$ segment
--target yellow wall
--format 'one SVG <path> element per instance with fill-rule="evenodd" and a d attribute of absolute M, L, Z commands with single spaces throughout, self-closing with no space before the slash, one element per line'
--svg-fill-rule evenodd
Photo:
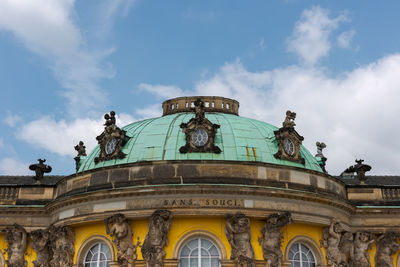
<path fill-rule="evenodd" d="M 186 234 L 197 230 L 206 231 L 213 234 L 220 239 L 226 250 L 227 257 L 229 260 L 231 253 L 230 246 L 225 234 L 225 217 L 195 217 L 179 217 L 174 219 L 168 235 L 169 245 L 165 248 L 166 254 L 166 258 L 172 258 L 176 243 Z M 292 224 L 283 228 L 284 239 L 282 241 L 282 251 L 284 252 L 289 241 L 294 237 L 300 235 L 310 236 L 318 245 L 322 234 L 322 227 L 300 224 Z M 77 252 L 84 241 L 94 235 L 100 235 L 107 236 L 111 241 L 111 238 L 105 234 L 105 227 L 103 222 L 92 224 L 88 224 L 74 227 L 76 237 L 75 250 Z M 262 249 L 258 242 L 258 238 L 261 237 L 261 230 L 265 223 L 264 221 L 260 220 L 251 219 L 252 244 L 254 249 L 256 259 L 263 260 L 263 254 Z M 142 244 L 148 231 L 148 220 L 136 220 L 131 222 L 131 226 L 134 234 L 133 239 L 134 243 L 136 243 L 138 238 Z M 143 259 L 141 253 L 140 248 L 137 249 L 138 260 Z"/>
<path fill-rule="evenodd" d="M 184 236 L 188 233 L 199 230 L 211 233 L 220 239 L 226 250 L 227 258 L 230 259 L 230 246 L 225 235 L 225 217 L 179 217 L 173 219 L 172 226 L 168 235 L 169 243 L 165 250 L 167 259 L 173 258 L 173 254 L 176 243 Z M 296 236 L 307 236 L 313 239 L 319 246 L 319 241 L 322 236 L 322 227 L 310 225 L 294 223 L 283 228 L 282 232 L 284 237 L 282 241 L 282 252 L 285 253 L 287 244 Z M 76 262 L 77 253 L 83 242 L 94 235 L 106 236 L 110 241 L 112 239 L 106 235 L 104 222 L 96 222 L 98 223 L 85 224 L 74 226 L 75 236 L 75 255 L 74 262 Z M 263 260 L 262 250 L 257 238 L 261 236 L 261 230 L 264 225 L 264 221 L 260 220 L 251 219 L 251 225 L 252 243 L 255 253 L 256 260 Z M 148 220 L 135 220 L 131 222 L 131 226 L 134 233 L 133 240 L 135 244 L 138 237 L 142 244 L 148 231 Z M 28 267 L 33 267 L 32 261 L 36 259 L 36 255 L 29 243 L 25 257 L 28 263 Z M 375 243 L 369 252 L 372 266 L 375 266 L 374 258 L 376 246 Z M 7 245 L 4 239 L 4 234 L 0 234 L 0 248 L 3 252 Z M 140 247 L 137 251 L 139 261 L 143 259 L 141 254 Z M 395 266 L 398 253 L 393 258 Z M 321 249 L 324 258 L 325 260 L 325 250 Z M 114 245 L 114 253 L 116 249 Z"/>

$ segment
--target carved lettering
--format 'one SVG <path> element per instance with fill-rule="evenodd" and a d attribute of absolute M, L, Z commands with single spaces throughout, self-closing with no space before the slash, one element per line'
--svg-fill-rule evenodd
<path fill-rule="evenodd" d="M 176 206 L 180 207 L 191 206 L 211 206 L 209 207 L 218 206 L 239 207 L 243 206 L 240 201 L 236 200 L 228 199 L 229 200 L 223 199 L 198 199 L 200 200 L 192 199 L 176 199 L 170 200 L 164 199 L 166 200 L 162 200 L 161 205 L 166 207 L 169 206 Z"/>

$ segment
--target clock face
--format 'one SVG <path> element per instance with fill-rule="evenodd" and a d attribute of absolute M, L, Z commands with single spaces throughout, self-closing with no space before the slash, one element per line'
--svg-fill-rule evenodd
<path fill-rule="evenodd" d="M 283 146 L 285 151 L 287 155 L 292 156 L 293 156 L 294 152 L 294 144 L 292 140 L 288 138 L 285 138 L 283 141 Z"/>
<path fill-rule="evenodd" d="M 114 152 L 116 148 L 117 140 L 114 138 L 110 139 L 106 144 L 105 149 L 106 154 L 109 155 L 113 153 Z"/>
<path fill-rule="evenodd" d="M 199 128 L 192 134 L 191 138 L 192 142 L 196 147 L 200 147 L 204 146 L 207 143 L 208 139 L 208 135 L 204 128 Z"/>

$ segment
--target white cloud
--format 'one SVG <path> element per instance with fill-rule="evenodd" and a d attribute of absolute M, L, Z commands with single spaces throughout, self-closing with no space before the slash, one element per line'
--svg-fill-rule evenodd
<path fill-rule="evenodd" d="M 84 141 L 88 154 L 97 144 L 95 137 L 103 131 L 104 119 L 95 120 L 87 118 L 80 118 L 70 122 L 63 120 L 57 121 L 48 116 L 46 116 L 22 126 L 17 137 L 33 145 L 58 154 L 62 156 L 74 156 L 77 154 L 73 147 L 80 141 Z M 122 113 L 116 116 L 118 126 L 124 126 L 129 123 L 131 123 L 135 120 L 131 115 Z"/>
<path fill-rule="evenodd" d="M 4 121 L 7 125 L 11 127 L 15 127 L 18 124 L 23 120 L 22 117 L 16 114 L 13 114 L 9 113 L 7 117 L 4 120 Z"/>
<path fill-rule="evenodd" d="M 176 86 L 155 85 L 145 84 L 147 83 L 142 83 L 140 84 L 139 85 L 139 89 L 156 95 L 161 98 L 171 98 L 181 96 L 185 93 L 184 92 L 183 90 Z"/>
<path fill-rule="evenodd" d="M 4 159 L 0 159 L 0 172 L 5 175 L 31 175 L 32 172 L 29 169 L 29 164 L 12 158 L 2 158 Z"/>
<path fill-rule="evenodd" d="M 288 51 L 292 52 L 298 55 L 298 56 L 302 62 L 307 65 L 314 65 L 322 58 L 328 55 L 331 48 L 331 45 L 329 39 L 331 32 L 337 28 L 340 22 L 348 21 L 349 19 L 344 12 L 335 18 L 330 18 L 328 10 L 323 9 L 317 6 L 307 10 L 304 10 L 299 21 L 296 23 L 294 31 L 292 35 L 288 40 Z"/>
<path fill-rule="evenodd" d="M 162 114 L 162 108 L 160 104 L 154 104 L 152 105 L 151 105 L 141 109 L 137 109 L 135 113 L 139 115 L 141 119 L 152 118 L 156 117 L 160 117 Z"/>
<path fill-rule="evenodd" d="M 345 48 L 349 48 L 350 46 L 350 44 L 355 34 L 355 31 L 353 30 L 349 30 L 351 31 L 346 31 L 340 34 L 337 38 L 337 43 L 340 47 Z"/>
<path fill-rule="evenodd" d="M 4 139 L 0 137 L 0 148 L 4 147 Z"/>
<path fill-rule="evenodd" d="M 75 0 L 2 0 L 0 4 L 0 31 L 10 32 L 30 50 L 44 57 L 48 62 L 58 80 L 65 89 L 62 93 L 67 99 L 70 113 L 75 114 L 91 111 L 105 102 L 105 94 L 98 84 L 99 80 L 110 77 L 114 75 L 111 65 L 103 62 L 106 57 L 112 52 L 113 48 L 105 48 L 97 51 L 90 48 L 81 31 L 73 21 L 77 15 L 74 9 Z M 125 6 L 126 1 L 114 1 L 113 10 L 108 10 L 107 22 L 111 22 L 119 5 Z"/>
<path fill-rule="evenodd" d="M 400 70 L 400 54 L 395 54 L 383 58 L 371 64 L 357 68 L 352 71 L 336 77 L 330 77 L 322 71 L 317 69 L 305 69 L 299 66 L 292 66 L 261 72 L 250 72 L 238 61 L 224 65 L 216 75 L 210 79 L 201 81 L 196 85 L 195 90 L 186 94 L 219 95 L 236 99 L 240 102 L 240 112 L 242 116 L 254 118 L 280 126 L 288 109 L 297 112 L 296 124 L 298 132 L 305 137 L 304 143 L 314 155 L 316 151 L 315 141 L 323 141 L 328 145 L 325 154 L 328 158 L 327 166 L 329 171 L 334 174 L 338 174 L 353 163 L 356 158 L 364 158 L 366 164 L 372 164 L 374 174 L 394 174 L 400 172 L 400 167 L 398 163 L 398 152 L 400 148 L 400 140 L 395 137 L 400 135 L 400 126 L 397 122 L 400 111 L 400 107 L 397 102 L 400 97 L 400 78 L 398 74 Z"/>

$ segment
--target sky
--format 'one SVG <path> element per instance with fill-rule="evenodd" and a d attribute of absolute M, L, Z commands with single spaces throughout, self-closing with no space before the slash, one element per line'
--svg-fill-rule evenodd
<path fill-rule="evenodd" d="M 32 175 L 27 166 L 44 157 L 53 168 L 52 174 L 67 175 L 75 172 L 75 146 L 81 139 L 85 142 L 88 152 L 96 146 L 95 137 L 102 132 L 103 115 L 113 109 L 117 114 L 117 125 L 122 126 L 141 119 L 161 116 L 161 104 L 164 100 L 179 96 L 202 95 L 216 95 L 237 99 L 240 103 L 239 115 L 264 121 L 279 127 L 284 119 L 286 110 L 297 112 L 296 129 L 305 139 L 302 143 L 315 155 L 317 140 L 326 143 L 327 171 L 333 175 L 337 175 L 361 158 L 372 167 L 371 175 L 400 175 L 400 127 L 399 123 L 400 105 L 400 20 L 398 13 L 400 2 L 389 0 L 379 4 L 373 0 L 358 1 L 336 0 L 301 1 L 297 0 L 255 1 L 223 0 L 218 1 L 90 0 L 0 0 L 0 87 L 2 99 L 0 125 L 0 175 Z"/>

